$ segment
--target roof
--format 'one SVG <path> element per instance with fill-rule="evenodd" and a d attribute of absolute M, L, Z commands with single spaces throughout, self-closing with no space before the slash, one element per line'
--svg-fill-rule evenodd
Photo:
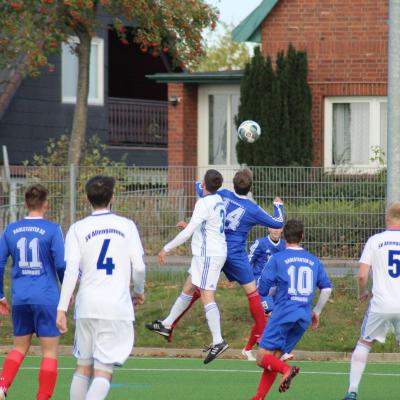
<path fill-rule="evenodd" d="M 175 73 L 159 73 L 152 75 L 146 75 L 147 79 L 153 80 L 160 83 L 203 83 L 227 83 L 240 82 L 244 74 L 244 70 L 232 70 L 228 71 L 222 71 L 200 72 L 195 72 L 191 73 L 187 72 Z"/>
<path fill-rule="evenodd" d="M 232 33 L 233 40 L 237 42 L 243 42 L 247 41 L 252 42 L 261 43 L 261 24 L 266 18 L 272 10 L 279 0 L 262 0 L 258 7 L 253 10 L 239 25 L 235 27 Z"/>

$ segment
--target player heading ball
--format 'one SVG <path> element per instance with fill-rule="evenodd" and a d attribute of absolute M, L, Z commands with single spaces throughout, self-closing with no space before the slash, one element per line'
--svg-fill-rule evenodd
<path fill-rule="evenodd" d="M 164 265 L 166 257 L 170 251 L 182 244 L 192 236 L 192 259 L 188 277 L 183 286 L 182 292 L 173 305 L 168 316 L 162 320 L 160 319 L 145 325 L 148 329 L 170 339 L 174 325 L 189 308 L 199 295 L 197 291 L 199 290 L 209 328 L 212 335 L 212 343 L 204 360 L 206 365 L 224 352 L 229 346 L 222 336 L 220 322 L 220 313 L 214 295 L 218 282 L 221 270 L 225 262 L 227 250 L 224 231 L 225 219 L 225 206 L 217 191 L 222 186 L 223 178 L 219 171 L 210 168 L 206 173 L 201 184 L 204 197 L 197 200 L 190 222 L 179 221 L 176 226 L 183 229 L 172 241 L 165 245 L 159 254 L 159 263 Z"/>
<path fill-rule="evenodd" d="M 62 334 L 67 331 L 66 313 L 79 275 L 80 283 L 75 303 L 76 330 L 74 354 L 77 359 L 77 367 L 71 384 L 70 399 L 100 400 L 105 399 L 109 390 L 114 365 L 121 366 L 131 353 L 134 341 L 134 333 L 133 329 L 134 311 L 130 289 L 131 279 L 134 286 L 133 301 L 138 304 L 144 304 L 144 294 L 145 266 L 143 262 L 143 249 L 137 229 L 133 221 L 110 212 L 114 194 L 115 178 L 106 176 L 95 176 L 86 183 L 86 193 L 93 210 L 91 215 L 73 224 L 70 228 L 66 238 L 65 257 L 67 265 L 58 308 L 57 324 Z"/>

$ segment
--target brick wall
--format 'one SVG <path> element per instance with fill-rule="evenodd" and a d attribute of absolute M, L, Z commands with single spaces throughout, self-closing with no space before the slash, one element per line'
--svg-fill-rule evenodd
<path fill-rule="evenodd" d="M 280 0 L 262 25 L 262 45 L 263 53 L 274 57 L 278 51 L 285 50 L 291 42 L 297 50 L 307 50 L 309 65 L 309 81 L 313 96 L 313 108 L 312 112 L 313 124 L 314 165 L 323 165 L 323 127 L 324 114 L 323 105 L 325 96 L 387 96 L 387 80 L 388 0 L 362 0 L 349 1 L 337 0 Z"/>
<path fill-rule="evenodd" d="M 168 182 L 170 190 L 176 190 L 183 189 L 187 195 L 194 197 L 194 182 L 196 178 L 197 154 L 197 85 L 178 83 L 179 84 L 168 83 L 168 97 L 175 96 L 179 98 L 179 103 L 175 106 L 169 103 L 168 116 L 168 162 L 169 170 Z M 191 209 L 192 204 L 186 205 Z M 181 183 L 185 181 L 183 188 Z"/>

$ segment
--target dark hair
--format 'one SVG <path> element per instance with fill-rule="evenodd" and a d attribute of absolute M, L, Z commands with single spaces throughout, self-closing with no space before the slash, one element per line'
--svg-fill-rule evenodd
<path fill-rule="evenodd" d="M 208 170 L 207 170 L 204 176 L 204 181 L 207 192 L 214 193 L 222 186 L 223 180 L 222 174 L 218 171 L 214 169 L 210 169 Z"/>
<path fill-rule="evenodd" d="M 43 205 L 47 200 L 48 192 L 46 188 L 43 185 L 39 184 L 33 184 L 26 189 L 25 194 L 25 202 L 28 209 L 29 210 L 36 210 L 41 209 Z"/>
<path fill-rule="evenodd" d="M 304 225 L 302 221 L 295 219 L 289 219 L 285 224 L 283 230 L 283 234 L 285 239 L 287 243 L 299 243 L 302 241 L 304 232 Z"/>
<path fill-rule="evenodd" d="M 93 177 L 88 180 L 85 186 L 87 197 L 92 206 L 96 208 L 108 206 L 114 193 L 115 181 L 115 177 L 103 176 L 99 175 Z"/>
<path fill-rule="evenodd" d="M 250 170 L 248 169 L 242 169 L 238 171 L 237 171 L 233 179 L 233 183 L 235 192 L 240 195 L 247 195 L 251 188 L 252 184 L 252 174 Z"/>

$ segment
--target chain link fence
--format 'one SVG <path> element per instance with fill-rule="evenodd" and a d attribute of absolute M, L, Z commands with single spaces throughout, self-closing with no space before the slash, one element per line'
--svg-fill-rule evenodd
<path fill-rule="evenodd" d="M 166 242 L 173 238 L 177 232 L 175 225 L 178 220 L 190 217 L 196 197 L 194 186 L 195 180 L 201 178 L 207 168 L 185 167 L 152 168 L 148 167 L 20 167 L 12 168 L 9 174 L 3 172 L 0 199 L 1 228 L 24 215 L 23 196 L 25 187 L 34 182 L 40 182 L 48 188 L 50 207 L 48 217 L 60 223 L 65 231 L 72 222 L 91 213 L 84 192 L 85 183 L 92 175 L 103 174 L 114 176 L 117 182 L 114 211 L 134 220 L 138 225 L 149 262 L 154 265 L 154 257 Z M 272 212 L 272 201 L 275 196 L 280 196 L 284 201 L 286 218 L 299 218 L 304 221 L 306 228 L 304 246 L 322 258 L 333 261 L 336 265 L 348 265 L 358 259 L 363 246 L 368 237 L 384 228 L 386 171 L 366 168 L 338 169 L 291 167 L 252 167 L 254 181 L 252 195 L 253 199 L 269 212 Z M 187 266 L 187 257 L 191 255 L 189 243 L 175 251 L 174 265 L 179 269 L 180 264 Z M 232 179 L 237 167 L 219 168 L 225 179 L 224 187 L 232 190 Z M 251 232 L 249 240 L 265 234 L 265 228 L 257 227 Z"/>

